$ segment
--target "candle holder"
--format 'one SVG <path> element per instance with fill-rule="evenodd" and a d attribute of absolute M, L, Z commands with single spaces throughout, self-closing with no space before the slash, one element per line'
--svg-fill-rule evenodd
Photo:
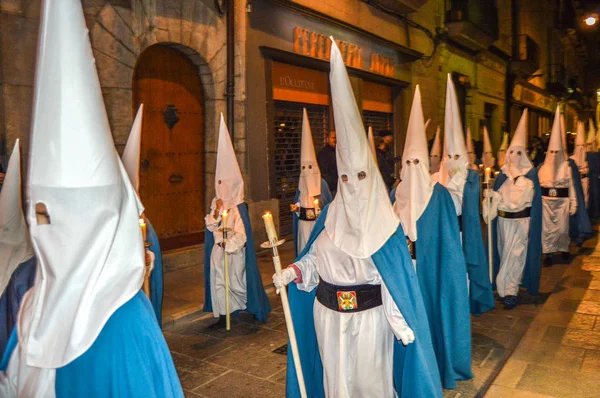
<path fill-rule="evenodd" d="M 281 239 L 274 243 L 274 244 L 269 241 L 266 241 L 261 244 L 260 247 L 266 249 L 271 248 L 273 253 L 273 257 L 278 256 L 278 250 L 277 248 L 287 241 L 285 239 Z"/>

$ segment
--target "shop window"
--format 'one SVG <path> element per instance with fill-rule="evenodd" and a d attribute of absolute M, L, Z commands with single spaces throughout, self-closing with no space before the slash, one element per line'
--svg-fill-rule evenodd
<path fill-rule="evenodd" d="M 283 101 L 275 101 L 275 116 L 274 121 L 275 143 L 275 164 L 276 186 L 276 196 L 279 200 L 280 212 L 280 235 L 292 234 L 292 218 L 288 206 L 293 203 L 298 185 L 300 170 L 300 159 L 302 128 L 303 108 L 306 108 L 312 132 L 316 153 L 324 146 L 329 127 L 329 106 L 305 104 Z"/>
<path fill-rule="evenodd" d="M 381 131 L 393 131 L 392 117 L 391 113 L 378 112 L 374 111 L 364 110 L 363 113 L 363 122 L 365 126 L 365 131 L 368 131 L 368 127 L 371 126 L 376 136 Z"/>

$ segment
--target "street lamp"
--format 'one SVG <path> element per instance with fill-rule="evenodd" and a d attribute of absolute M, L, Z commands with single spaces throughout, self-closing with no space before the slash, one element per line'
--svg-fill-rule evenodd
<path fill-rule="evenodd" d="M 595 15 L 591 15 L 585 19 L 585 21 L 586 25 L 591 26 L 595 25 L 597 21 L 597 17 Z"/>

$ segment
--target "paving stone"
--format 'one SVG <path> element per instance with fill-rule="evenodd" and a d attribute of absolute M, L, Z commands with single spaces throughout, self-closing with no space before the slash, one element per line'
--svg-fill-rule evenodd
<path fill-rule="evenodd" d="M 219 339 L 204 335 L 186 335 L 176 334 L 169 332 L 164 333 L 168 345 L 171 351 L 176 352 L 199 359 L 206 359 L 217 353 L 227 349 L 233 346 L 233 343 L 225 340 Z"/>
<path fill-rule="evenodd" d="M 577 312 L 580 313 L 595 315 L 600 315 L 600 302 L 590 301 L 582 301 L 580 305 L 578 307 Z"/>
<path fill-rule="evenodd" d="M 222 375 L 230 370 L 226 368 L 177 353 L 173 352 L 173 358 L 182 386 L 186 390 L 192 390 Z"/>
<path fill-rule="evenodd" d="M 506 363 L 499 374 L 494 381 L 494 384 L 497 385 L 509 387 L 516 387 L 519 381 L 528 365 L 528 362 L 512 358 Z"/>
<path fill-rule="evenodd" d="M 600 376 L 600 351 L 592 350 L 586 350 L 583 362 L 580 370 L 585 373 L 592 373 Z"/>
<path fill-rule="evenodd" d="M 530 364 L 525 371 L 516 388 L 532 391 L 543 394 L 559 397 L 597 398 L 600 390 L 600 378 L 593 378 L 588 375 L 575 371 L 568 371 L 564 369 L 558 372 L 551 368 Z"/>
<path fill-rule="evenodd" d="M 600 332 L 596 331 L 591 331 L 574 329 L 570 329 L 565 332 L 562 344 L 574 347 L 577 347 L 595 350 L 600 350 Z"/>
<path fill-rule="evenodd" d="M 532 392 L 520 390 L 513 388 L 506 387 L 498 385 L 492 385 L 485 395 L 484 398 L 505 398 L 509 397 L 514 398 L 556 398 L 549 395 L 539 394 Z"/>
<path fill-rule="evenodd" d="M 598 290 L 600 290 L 600 280 L 592 280 L 589 285 L 589 289 Z"/>
<path fill-rule="evenodd" d="M 575 312 L 581 302 L 581 300 L 569 299 L 565 299 L 560 303 L 559 310 L 563 311 L 574 312 Z"/>
<path fill-rule="evenodd" d="M 585 350 L 582 348 L 572 347 L 555 344 L 548 344 L 548 342 L 541 342 L 533 344 L 520 344 L 518 348 L 514 351 L 511 357 L 511 361 L 516 360 L 550 367 L 558 369 L 579 369 L 583 361 Z"/>
<path fill-rule="evenodd" d="M 542 340 L 543 343 L 557 344 L 561 344 L 560 343 L 567 329 L 565 327 L 561 327 L 555 326 L 550 325 L 547 330 Z"/>
<path fill-rule="evenodd" d="M 592 315 L 585 314 L 575 313 L 567 326 L 568 328 L 573 329 L 577 329 L 592 330 L 596 321 L 596 316 Z"/>
<path fill-rule="evenodd" d="M 193 392 L 202 394 L 208 397 L 246 398 L 250 397 L 257 398 L 265 398 L 282 397 L 286 394 L 284 385 L 265 380 L 247 375 L 243 373 L 232 371 L 194 390 Z"/>

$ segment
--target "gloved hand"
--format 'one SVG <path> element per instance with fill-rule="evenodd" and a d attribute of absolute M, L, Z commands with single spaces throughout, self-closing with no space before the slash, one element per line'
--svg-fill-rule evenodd
<path fill-rule="evenodd" d="M 276 293 L 279 294 L 280 289 L 283 288 L 296 279 L 297 279 L 298 275 L 296 274 L 296 270 L 292 267 L 288 267 L 282 270 L 281 275 L 273 274 L 273 283 L 276 289 Z"/>
<path fill-rule="evenodd" d="M 577 205 L 575 201 L 575 204 L 571 203 L 569 210 L 569 215 L 572 216 L 576 214 L 577 212 Z"/>
<path fill-rule="evenodd" d="M 405 346 L 415 341 L 415 335 L 412 329 L 407 325 L 405 329 L 401 332 L 399 337 L 396 333 L 396 336 Z"/>
<path fill-rule="evenodd" d="M 495 219 L 497 215 L 500 198 L 499 193 L 485 189 L 484 192 L 484 199 L 482 202 L 482 216 L 485 222 L 489 223 Z"/>

